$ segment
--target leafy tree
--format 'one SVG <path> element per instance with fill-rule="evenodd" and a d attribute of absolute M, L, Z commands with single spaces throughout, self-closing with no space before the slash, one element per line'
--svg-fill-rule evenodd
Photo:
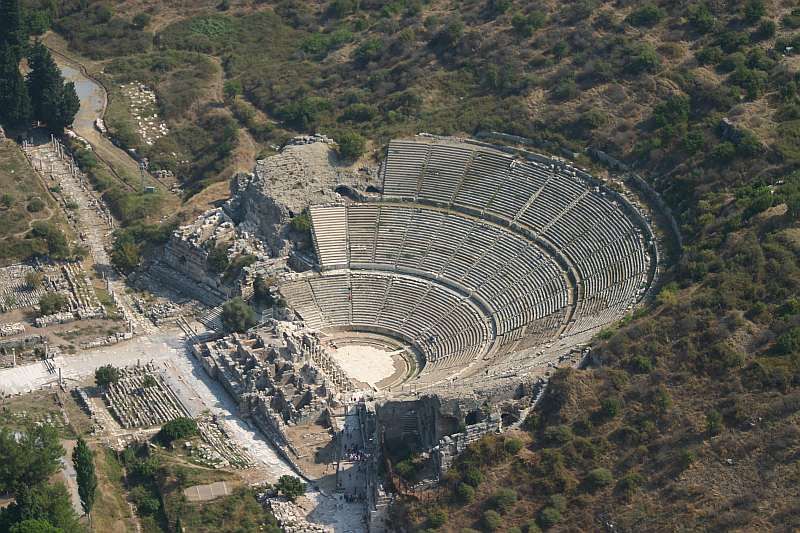
<path fill-rule="evenodd" d="M 109 385 L 117 383 L 121 376 L 120 370 L 109 363 L 108 365 L 102 366 L 96 369 L 95 374 L 95 381 L 96 385 L 102 388 L 108 387 Z"/>
<path fill-rule="evenodd" d="M 9 193 L 3 193 L 1 197 L 0 198 L 0 202 L 5 208 L 9 208 L 13 206 L 15 202 L 15 199 L 13 195 Z"/>
<path fill-rule="evenodd" d="M 50 315 L 62 311 L 68 307 L 68 300 L 63 294 L 49 292 L 40 297 L 39 304 L 41 315 Z"/>
<path fill-rule="evenodd" d="M 276 490 L 290 501 L 294 502 L 301 495 L 305 494 L 307 486 L 302 480 L 295 476 L 287 475 L 282 475 L 275 486 Z"/>
<path fill-rule="evenodd" d="M 80 102 L 73 82 L 65 83 L 63 78 L 48 49 L 38 42 L 32 49 L 29 58 L 30 72 L 27 79 L 28 89 L 31 99 L 34 118 L 45 122 L 52 131 L 61 131 L 72 122 L 80 107 Z"/>
<path fill-rule="evenodd" d="M 82 507 L 86 514 L 90 514 L 95 500 L 96 492 L 98 483 L 96 475 L 93 454 L 86 443 L 83 438 L 79 437 L 72 457 L 77 476 L 78 491 Z"/>
<path fill-rule="evenodd" d="M 78 533 L 84 531 L 73 508 L 70 496 L 64 484 L 60 482 L 51 484 L 40 482 L 34 485 L 22 487 L 16 494 L 16 503 L 7 509 L 8 514 L 5 518 L 10 518 L 12 523 L 23 523 L 27 521 L 33 521 L 46 522 L 60 532 L 67 533 Z"/>
<path fill-rule="evenodd" d="M 270 286 L 263 276 L 259 274 L 256 277 L 253 284 L 253 298 L 256 303 L 266 306 L 270 306 L 274 304 L 274 298 L 270 290 Z"/>
<path fill-rule="evenodd" d="M 463 478 L 465 482 L 473 487 L 478 487 L 483 480 L 483 475 L 479 469 L 475 467 L 469 467 L 464 473 Z"/>
<path fill-rule="evenodd" d="M 0 463 L 0 493 L 7 492 L 16 493 L 24 487 L 31 487 L 46 480 L 60 468 L 60 459 L 64 451 L 60 443 L 57 431 L 49 425 L 27 427 L 18 438 L 7 428 L 0 429 L 0 455 L 3 459 Z"/>
<path fill-rule="evenodd" d="M 256 318 L 254 310 L 245 302 L 239 296 L 223 304 L 222 313 L 222 322 L 227 331 L 234 332 L 243 332 L 256 324 Z"/>
<path fill-rule="evenodd" d="M 361 157 L 365 153 L 366 142 L 365 138 L 359 134 L 354 132 L 345 132 L 340 134 L 337 140 L 338 144 L 338 153 L 343 159 L 350 160 L 355 160 Z"/>
<path fill-rule="evenodd" d="M 131 234 L 127 232 L 117 233 L 111 255 L 111 261 L 116 268 L 127 274 L 135 270 L 141 263 L 141 247 L 135 240 Z"/>
<path fill-rule="evenodd" d="M 170 421 L 163 425 L 159 432 L 159 438 L 165 445 L 169 445 L 175 440 L 188 438 L 198 434 L 198 428 L 197 424 L 193 419 L 185 417 L 181 417 Z"/>
<path fill-rule="evenodd" d="M 307 209 L 302 212 L 291 219 L 290 224 L 293 230 L 298 232 L 310 234 L 312 227 L 312 223 L 311 219 L 310 214 Z"/>
<path fill-rule="evenodd" d="M 224 245 L 214 245 L 209 252 L 207 259 L 207 265 L 212 272 L 219 273 L 223 273 L 230 264 L 227 251 L 228 247 Z"/>
<path fill-rule="evenodd" d="M 10 528 L 9 533 L 63 533 L 63 530 L 52 525 L 47 520 L 37 519 L 28 519 L 14 525 Z"/>

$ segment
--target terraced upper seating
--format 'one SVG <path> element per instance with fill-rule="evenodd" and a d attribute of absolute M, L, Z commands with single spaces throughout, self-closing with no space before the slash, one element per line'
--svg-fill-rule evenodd
<path fill-rule="evenodd" d="M 378 328 L 411 342 L 427 358 L 423 376 L 441 376 L 444 370 L 472 365 L 480 358 L 515 361 L 519 350 L 534 350 L 557 339 L 590 332 L 622 316 L 641 297 L 653 273 L 651 253 L 640 222 L 633 220 L 623 199 L 560 162 L 523 161 L 483 145 L 425 140 L 392 140 L 383 169 L 383 199 L 379 202 L 311 208 L 319 264 L 325 273 L 286 282 L 281 287 L 288 301 L 312 327 Z"/>

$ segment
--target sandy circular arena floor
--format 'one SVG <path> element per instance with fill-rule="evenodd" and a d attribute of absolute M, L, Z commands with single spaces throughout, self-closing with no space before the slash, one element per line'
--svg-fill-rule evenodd
<path fill-rule="evenodd" d="M 392 376 L 398 370 L 392 357 L 392 353 L 373 346 L 357 345 L 353 344 L 340 347 L 332 351 L 332 356 L 346 373 L 355 380 L 375 386 L 380 382 Z"/>

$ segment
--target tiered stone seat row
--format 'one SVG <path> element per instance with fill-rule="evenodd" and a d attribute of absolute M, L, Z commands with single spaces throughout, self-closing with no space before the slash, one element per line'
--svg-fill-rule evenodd
<path fill-rule="evenodd" d="M 320 207 L 315 206 L 310 209 L 310 213 L 315 230 L 314 235 L 319 259 L 322 265 L 344 265 L 347 261 L 347 230 L 345 214 L 345 208 L 341 206 Z"/>
<path fill-rule="evenodd" d="M 640 231 L 627 216 L 614 197 L 576 174 L 580 174 L 557 162 L 548 165 L 533 161 L 520 161 L 508 154 L 475 145 L 417 140 L 391 144 L 385 165 L 394 172 L 385 174 L 384 198 L 407 197 L 393 192 L 404 188 L 399 182 L 413 175 L 418 193 L 413 197 L 418 202 L 450 205 L 451 209 L 467 208 L 491 215 L 540 237 L 554 246 L 574 265 L 578 278 L 584 279 L 585 299 L 606 291 L 616 293 L 615 298 L 627 306 L 641 296 L 641 285 L 646 281 L 651 259 Z M 425 185 L 430 175 L 427 169 L 404 172 L 411 153 L 415 157 L 428 161 L 452 161 L 445 180 L 436 175 L 431 186 Z M 476 247 L 482 246 L 471 234 L 468 243 L 451 263 L 462 266 L 477 259 Z M 457 228 L 447 227 L 452 242 L 460 242 Z M 490 255 L 503 257 L 496 245 L 508 242 L 505 238 L 496 242 Z M 459 281 L 469 288 L 469 277 L 460 277 Z M 484 265 L 476 263 L 473 272 L 484 271 Z M 436 231 L 437 225 L 431 225 L 422 235 Z M 492 240 L 491 234 L 485 234 L 484 247 Z M 465 172 L 459 179 L 455 175 L 461 168 Z M 607 321 L 608 315 L 597 316 Z"/>
<path fill-rule="evenodd" d="M 356 232 L 350 234 L 350 265 L 352 269 L 375 267 L 399 271 L 415 270 L 430 273 L 475 293 L 487 302 L 498 323 L 498 333 L 504 333 L 522 327 L 529 321 L 551 313 L 566 306 L 568 289 L 567 283 L 558 265 L 535 245 L 506 228 L 462 215 L 422 207 L 410 208 L 388 204 L 348 205 L 348 227 Z"/>
<path fill-rule="evenodd" d="M 455 355 L 470 357 L 480 354 L 490 340 L 491 335 L 490 326 L 478 308 L 469 299 L 432 281 L 388 272 L 336 271 L 321 276 L 284 281 L 281 287 L 282 293 L 310 327 L 319 328 L 352 327 L 377 328 L 409 341 L 423 351 L 430 362 Z"/>

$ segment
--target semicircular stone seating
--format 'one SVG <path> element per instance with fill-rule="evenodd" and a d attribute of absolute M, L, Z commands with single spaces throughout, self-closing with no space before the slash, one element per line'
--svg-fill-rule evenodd
<path fill-rule="evenodd" d="M 312 206 L 310 211 L 320 272 L 286 276 L 280 288 L 288 302 L 310 327 L 324 330 L 336 328 L 378 332 L 392 336 L 414 347 L 425 361 L 417 380 L 434 384 L 458 374 L 470 375 L 490 366 L 511 365 L 523 370 L 558 339 L 585 339 L 602 326 L 620 318 L 642 297 L 655 272 L 653 237 L 647 223 L 625 199 L 582 172 L 554 159 L 523 160 L 485 145 L 426 139 L 391 141 L 383 168 L 383 194 L 379 201 L 341 205 Z"/>

